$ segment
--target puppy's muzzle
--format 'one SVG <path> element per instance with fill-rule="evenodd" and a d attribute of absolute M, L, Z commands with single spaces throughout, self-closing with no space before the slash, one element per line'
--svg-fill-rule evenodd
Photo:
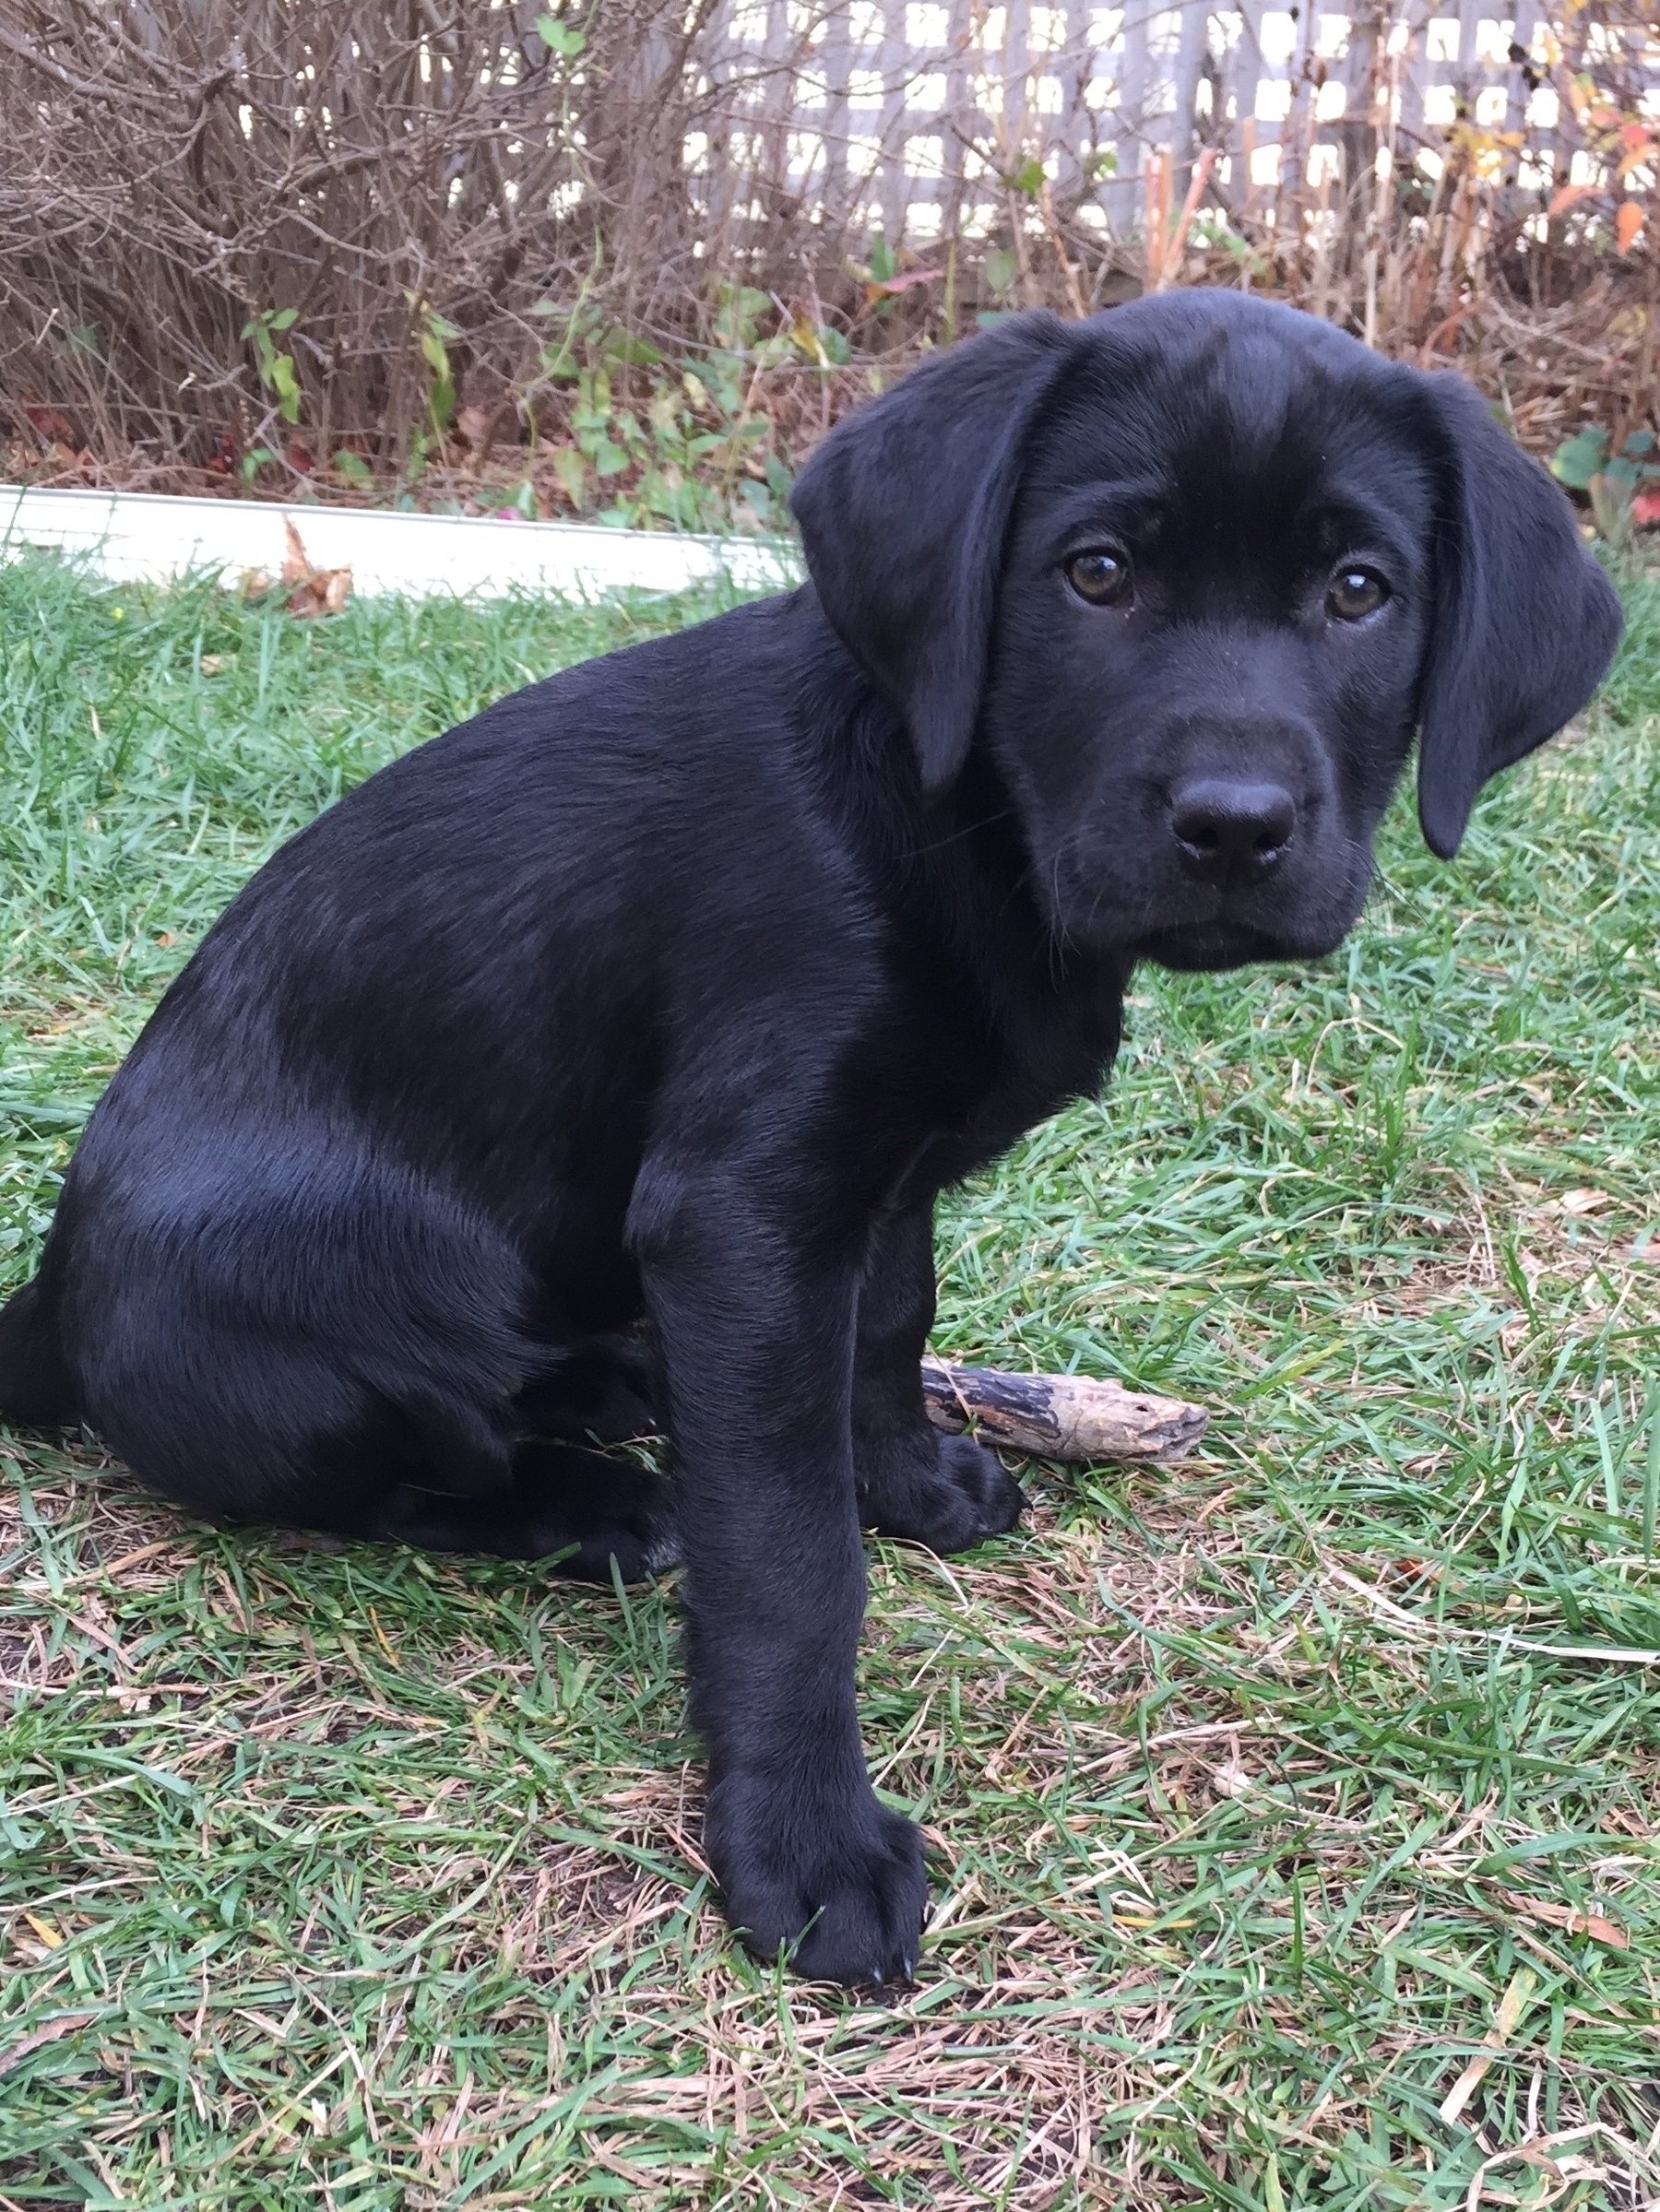
<path fill-rule="evenodd" d="M 1258 884 L 1273 872 L 1294 839 L 1298 809 L 1290 792 L 1279 785 L 1207 776 L 1184 783 L 1171 795 L 1169 826 L 1182 868 L 1191 877 L 1230 893 Z"/>

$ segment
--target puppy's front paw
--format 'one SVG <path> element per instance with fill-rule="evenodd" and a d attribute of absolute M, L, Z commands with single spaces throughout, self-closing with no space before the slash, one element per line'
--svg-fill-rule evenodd
<path fill-rule="evenodd" d="M 931 1432 L 905 1466 L 889 1471 L 861 1487 L 860 1507 L 880 1532 L 918 1542 L 941 1555 L 959 1552 L 1015 1527 L 1026 1501 L 1022 1490 L 993 1452 L 968 1437 Z"/>
<path fill-rule="evenodd" d="M 883 1806 L 864 1781 L 845 1804 L 825 1803 L 821 1792 L 800 1797 L 768 1777 L 728 1776 L 710 1793 L 705 1840 L 724 1893 L 728 1918 L 749 1949 L 765 1963 L 774 1963 L 782 1950 L 792 1970 L 807 1978 L 867 1988 L 908 1982 L 914 1974 L 928 1898 L 920 1834 L 911 1822 Z"/>

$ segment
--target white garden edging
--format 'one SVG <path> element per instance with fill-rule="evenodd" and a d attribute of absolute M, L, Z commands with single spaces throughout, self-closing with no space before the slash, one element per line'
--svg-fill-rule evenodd
<path fill-rule="evenodd" d="M 193 572 L 279 575 L 289 550 L 284 523 L 291 520 L 314 570 L 350 568 L 358 595 L 506 597 L 516 590 L 585 599 L 628 587 L 670 594 L 727 580 L 741 588 L 788 587 L 800 579 L 800 559 L 788 542 L 616 529 L 607 526 L 150 494 L 0 486 L 0 558 L 24 546 L 58 549 L 113 580 L 161 582 Z"/>

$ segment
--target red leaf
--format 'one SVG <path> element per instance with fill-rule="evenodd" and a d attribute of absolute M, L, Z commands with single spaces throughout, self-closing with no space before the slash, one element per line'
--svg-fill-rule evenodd
<path fill-rule="evenodd" d="M 866 287 L 867 295 L 872 299 L 882 296 L 899 294 L 915 286 L 937 279 L 943 272 L 937 269 L 919 269 L 895 276 L 889 279 L 871 282 Z"/>
<path fill-rule="evenodd" d="M 74 432 L 66 417 L 56 408 L 44 405 L 23 402 L 22 412 L 31 427 L 43 437 L 55 442 L 73 442 Z"/>

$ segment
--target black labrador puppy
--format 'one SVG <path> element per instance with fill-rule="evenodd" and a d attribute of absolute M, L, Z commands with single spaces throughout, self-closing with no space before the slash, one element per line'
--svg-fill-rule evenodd
<path fill-rule="evenodd" d="M 926 1904 L 919 1836 L 869 1785 L 852 1688 L 864 1588 L 861 1523 L 951 1553 L 1014 1525 L 1022 1493 L 991 1453 L 926 1421 L 918 1368 L 935 1306 L 930 1225 L 936 1195 L 1104 1078 L 1136 963 L 1200 969 L 1328 954 L 1362 908 L 1375 829 L 1417 734 L 1423 834 L 1450 858 L 1484 779 L 1543 741 L 1588 699 L 1618 638 L 1618 607 L 1558 490 L 1461 380 L 1386 363 L 1322 322 L 1232 294 L 1182 291 L 1073 325 L 1033 313 L 942 354 L 831 433 L 796 489 L 811 584 L 530 687 L 379 773 L 282 849 L 237 898 L 171 989 L 91 1119 L 69 1173 L 38 1275 L 0 1318 L 0 1406 L 18 1424 L 86 1423 L 148 1482 L 195 1512 L 561 1562 L 559 1571 L 607 1580 L 682 1557 L 694 1710 L 712 1763 L 706 1839 L 732 1920 L 757 1952 L 850 1984 L 907 1975 Z M 574 1441 L 639 1429 L 658 1416 L 672 1441 L 671 1485 Z"/>

